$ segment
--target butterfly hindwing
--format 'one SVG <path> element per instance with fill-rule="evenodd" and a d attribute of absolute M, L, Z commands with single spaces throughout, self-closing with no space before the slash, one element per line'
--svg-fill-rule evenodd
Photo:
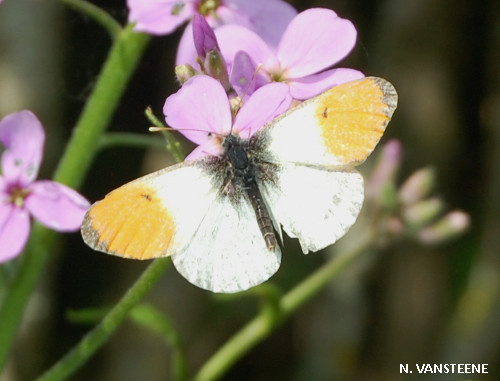
<path fill-rule="evenodd" d="M 298 238 L 304 253 L 317 251 L 332 244 L 345 234 L 354 223 L 362 206 L 363 198 L 363 178 L 356 170 L 347 170 L 331 171 L 307 166 L 292 164 L 284 164 L 280 169 L 277 174 L 275 183 L 264 183 L 262 187 L 263 195 L 271 206 L 272 212 L 275 217 L 283 227 L 284 231 L 291 237 Z"/>
<path fill-rule="evenodd" d="M 187 279 L 192 283 L 202 288 L 217 292 L 235 292 L 245 290 L 266 281 L 278 270 L 281 259 L 281 252 L 279 246 L 275 247 L 273 251 L 269 250 L 257 223 L 254 211 L 247 198 L 243 197 L 235 203 L 227 197 L 221 197 L 213 202 L 186 249 L 172 257 L 176 269 Z"/>

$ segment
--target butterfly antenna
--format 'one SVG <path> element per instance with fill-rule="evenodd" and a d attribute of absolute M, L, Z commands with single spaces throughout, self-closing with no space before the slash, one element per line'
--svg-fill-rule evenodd
<path fill-rule="evenodd" d="M 166 127 L 160 126 L 162 127 L 156 126 L 152 126 L 147 129 L 151 132 L 157 132 L 168 131 L 172 131 L 173 129 L 174 128 Z"/>
<path fill-rule="evenodd" d="M 251 84 L 253 84 L 256 80 L 257 75 L 261 69 L 263 65 L 262 63 L 259 63 L 255 71 L 254 72 L 252 77 L 245 91 L 245 97 L 247 94 Z"/>

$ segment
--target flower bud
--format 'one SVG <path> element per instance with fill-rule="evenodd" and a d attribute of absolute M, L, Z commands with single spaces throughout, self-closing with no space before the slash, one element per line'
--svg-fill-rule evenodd
<path fill-rule="evenodd" d="M 421 201 L 403 208 L 402 215 L 406 223 L 413 227 L 422 227 L 428 224 L 436 218 L 437 218 L 442 211 L 444 207 L 443 203 L 438 197 L 434 197 L 429 199 Z"/>
<path fill-rule="evenodd" d="M 399 190 L 398 195 L 399 199 L 402 204 L 409 205 L 417 202 L 428 196 L 434 186 L 436 177 L 435 170 L 430 167 L 425 167 L 414 172 L 402 185 Z"/>
<path fill-rule="evenodd" d="M 221 52 L 214 32 L 207 22 L 205 18 L 196 12 L 193 17 L 193 34 L 194 44 L 198 55 L 198 59 L 202 72 L 218 80 L 223 86 L 226 91 L 231 89 L 227 67 L 225 60 Z"/>
<path fill-rule="evenodd" d="M 196 70 L 190 65 L 177 65 L 175 68 L 175 74 L 177 79 L 181 85 L 188 81 L 189 79 L 198 74 Z"/>
<path fill-rule="evenodd" d="M 386 219 L 386 231 L 392 235 L 393 236 L 403 235 L 405 229 L 404 225 L 400 219 L 396 217 L 393 216 Z"/>
<path fill-rule="evenodd" d="M 433 225 L 423 229 L 418 233 L 418 237 L 421 242 L 427 244 L 435 244 L 455 238 L 466 230 L 467 230 L 470 225 L 470 216 L 462 211 L 456 210 L 449 213 Z"/>
<path fill-rule="evenodd" d="M 206 74 L 218 80 L 222 85 L 226 91 L 230 90 L 232 87 L 229 81 L 229 76 L 227 70 L 227 66 L 225 60 L 221 53 L 217 48 L 208 52 L 203 63 L 203 68 Z"/>
<path fill-rule="evenodd" d="M 194 44 L 198 55 L 202 60 L 205 59 L 207 52 L 214 50 L 219 48 L 215 34 L 211 27 L 209 25 L 204 17 L 197 13 L 193 14 L 193 34 Z"/>
<path fill-rule="evenodd" d="M 400 166 L 401 152 L 401 143 L 397 140 L 394 139 L 390 141 L 383 147 L 376 164 L 372 175 L 366 187 L 366 197 L 380 202 L 387 205 L 394 204 L 394 183 L 397 172 Z"/>

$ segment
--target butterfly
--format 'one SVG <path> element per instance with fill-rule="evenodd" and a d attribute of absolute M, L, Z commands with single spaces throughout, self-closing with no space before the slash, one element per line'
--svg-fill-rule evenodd
<path fill-rule="evenodd" d="M 382 78 L 368 77 L 336 86 L 317 96 L 301 103 L 269 122 L 248 139 L 230 133 L 222 139 L 223 155 L 205 157 L 173 165 L 125 184 L 91 206 L 84 219 L 81 230 L 84 241 L 93 249 L 126 258 L 147 259 L 170 256 L 178 272 L 194 285 L 214 292 L 231 293 L 245 290 L 266 281 L 278 270 L 281 260 L 282 229 L 290 237 L 298 239 L 304 254 L 317 251 L 331 245 L 344 235 L 354 223 L 361 209 L 364 197 L 363 178 L 354 168 L 369 156 L 382 136 L 397 105 L 397 94 L 392 84 Z"/>

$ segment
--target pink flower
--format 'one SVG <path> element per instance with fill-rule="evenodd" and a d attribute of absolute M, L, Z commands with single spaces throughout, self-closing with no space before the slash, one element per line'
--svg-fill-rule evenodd
<path fill-rule="evenodd" d="M 129 20 L 136 23 L 135 30 L 157 35 L 170 34 L 183 24 L 191 19 L 195 13 L 199 13 L 206 17 L 210 25 L 214 28 L 224 24 L 233 23 L 243 25 L 255 31 L 269 42 L 277 42 L 281 34 L 288 23 L 294 16 L 296 12 L 292 6 L 281 0 L 169 0 L 127 0 L 127 5 L 129 9 Z M 186 31 L 190 37 L 191 32 Z"/>
<path fill-rule="evenodd" d="M 44 141 L 45 137 L 42 125 L 32 112 L 26 110 L 8 115 L 0 121 L 0 140 L 5 147 L 1 160 L 2 175 L 0 177 L 0 263 L 13 258 L 21 252 L 27 241 L 30 230 L 30 215 L 49 228 L 59 231 L 74 231 L 79 230 L 85 213 L 89 206 L 89 202 L 69 187 L 49 180 L 43 180 L 35 181 L 42 158 Z"/>
<path fill-rule="evenodd" d="M 338 17 L 336 13 L 328 9 L 314 8 L 302 12 L 293 18 L 283 34 L 276 48 L 252 31 L 239 25 L 224 25 L 214 31 L 221 50 L 226 61 L 230 68 L 229 72 L 236 70 L 238 75 L 232 73 L 230 77 L 231 83 L 246 82 L 252 77 L 258 65 L 262 65 L 258 73 L 258 81 L 263 83 L 276 82 L 283 82 L 288 84 L 292 97 L 301 100 L 310 98 L 336 85 L 364 77 L 361 72 L 352 69 L 340 68 L 326 70 L 347 56 L 354 46 L 357 34 L 354 25 L 348 20 Z M 177 58 L 178 63 L 188 63 L 196 67 L 196 53 L 192 45 L 190 49 L 186 49 Z M 233 68 L 237 63 L 241 64 L 243 51 L 248 56 L 242 58 L 246 65 L 247 69 L 243 71 L 238 68 Z M 248 63 L 250 58 L 254 64 Z"/>
<path fill-rule="evenodd" d="M 286 85 L 279 83 L 270 84 L 260 88 L 247 99 L 233 120 L 230 103 L 225 91 L 220 82 L 206 75 L 197 75 L 186 82 L 178 92 L 168 97 L 165 103 L 163 111 L 166 116 L 166 123 L 180 132 L 187 138 L 199 146 L 185 159 L 190 160 L 209 155 L 217 156 L 223 153 L 222 141 L 224 137 L 230 134 L 234 134 L 246 139 L 250 138 L 258 129 L 278 115 L 287 110 L 291 103 L 291 99 Z"/>

